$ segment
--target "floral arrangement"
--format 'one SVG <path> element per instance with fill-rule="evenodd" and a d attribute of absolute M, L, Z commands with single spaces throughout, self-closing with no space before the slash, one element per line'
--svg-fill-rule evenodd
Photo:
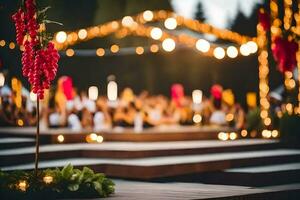
<path fill-rule="evenodd" d="M 297 64 L 296 54 L 298 50 L 298 44 L 293 40 L 287 40 L 289 39 L 282 37 L 278 36 L 274 38 L 272 47 L 272 51 L 274 58 L 278 65 L 278 70 L 283 73 L 287 71 L 293 71 Z"/>
<path fill-rule="evenodd" d="M 50 169 L 39 171 L 37 179 L 32 172 L 19 171 L 9 172 L 0 172 L 0 193 L 1 199 L 5 197 L 5 199 L 46 199 L 69 198 L 93 198 L 106 197 L 113 193 L 114 193 L 114 185 L 113 181 L 105 177 L 105 175 L 100 173 L 94 173 L 94 171 L 86 167 L 81 170 L 72 168 L 74 167 L 70 164 L 61 169 Z"/>
<path fill-rule="evenodd" d="M 12 17 L 15 24 L 16 30 L 16 40 L 18 45 L 24 46 L 24 50 L 22 54 L 22 71 L 24 76 L 28 78 L 28 80 L 32 87 L 33 92 L 37 95 L 38 99 L 44 99 L 44 90 L 50 88 L 50 82 L 55 78 L 58 66 L 58 61 L 60 57 L 57 50 L 55 49 L 54 45 L 50 40 L 52 39 L 50 35 L 46 32 L 45 25 L 47 23 L 51 23 L 53 22 L 46 19 L 46 12 L 49 7 L 42 9 L 41 10 L 37 9 L 36 1 L 32 0 L 24 0 L 22 5 L 18 10 Z"/>

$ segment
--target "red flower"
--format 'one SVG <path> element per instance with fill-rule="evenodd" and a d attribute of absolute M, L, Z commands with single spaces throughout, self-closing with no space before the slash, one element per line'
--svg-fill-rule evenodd
<path fill-rule="evenodd" d="M 276 37 L 273 42 L 272 48 L 272 52 L 275 60 L 277 62 L 279 71 L 283 73 L 287 71 L 293 71 L 297 63 L 296 56 L 296 54 L 298 50 L 298 45 L 297 43 L 293 41 L 289 41 L 286 39 L 280 37 Z"/>
<path fill-rule="evenodd" d="M 269 14 L 264 11 L 265 10 L 260 10 L 258 16 L 259 22 L 265 31 L 269 30 L 270 28 L 270 19 Z"/>

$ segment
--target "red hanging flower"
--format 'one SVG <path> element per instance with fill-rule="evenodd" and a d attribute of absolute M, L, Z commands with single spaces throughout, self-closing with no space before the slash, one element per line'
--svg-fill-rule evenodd
<path fill-rule="evenodd" d="M 16 40 L 19 45 L 24 45 L 24 51 L 22 54 L 22 71 L 24 76 L 28 78 L 28 80 L 32 87 L 32 91 L 37 94 L 38 99 L 44 99 L 44 90 L 49 89 L 51 81 L 55 78 L 58 66 L 58 61 L 60 57 L 57 50 L 55 48 L 53 43 L 48 41 L 48 38 L 42 36 L 46 34 L 39 34 L 39 30 L 40 24 L 37 20 L 37 9 L 34 0 L 26 0 L 24 5 L 24 9 L 19 9 L 12 17 L 15 24 L 16 30 Z"/>
<path fill-rule="evenodd" d="M 277 37 L 273 40 L 272 51 L 273 55 L 276 62 L 277 62 L 279 71 L 283 73 L 287 71 L 293 71 L 297 63 L 296 56 L 296 54 L 298 50 L 298 44 L 294 41 L 288 41 L 288 40 L 281 37 Z"/>
<path fill-rule="evenodd" d="M 259 22 L 265 31 L 268 31 L 270 28 L 270 18 L 268 13 L 263 10 L 259 10 L 258 16 Z"/>

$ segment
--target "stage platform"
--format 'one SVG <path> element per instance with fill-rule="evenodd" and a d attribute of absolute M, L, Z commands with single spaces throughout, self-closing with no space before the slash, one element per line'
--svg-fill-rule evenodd
<path fill-rule="evenodd" d="M 80 132 L 71 131 L 70 129 L 61 128 L 57 129 L 50 129 L 41 131 L 41 143 L 46 144 L 54 144 L 59 143 L 57 139 L 59 135 L 64 135 L 64 143 L 81 143 L 86 141 L 86 137 L 91 133 L 95 133 L 102 136 L 104 139 L 104 141 L 115 141 L 138 142 L 146 142 L 169 141 L 177 141 L 200 140 L 213 140 L 218 139 L 218 132 L 232 132 L 236 130 L 226 127 L 215 127 L 179 126 L 160 126 L 162 127 L 149 128 L 144 130 L 140 132 L 136 132 L 131 128 L 122 128 L 118 127 L 111 130 L 98 132 L 90 131 L 85 130 Z M 26 137 L 33 138 L 35 137 L 36 129 L 33 127 L 24 127 L 20 128 L 0 128 L 0 137 Z"/>
<path fill-rule="evenodd" d="M 102 172 L 115 179 L 117 184 L 115 193 L 110 199 L 205 199 L 299 199 L 300 193 L 300 149 L 289 148 L 276 139 L 252 139 L 254 138 L 224 141 L 211 139 L 191 139 L 179 141 L 144 141 L 140 140 L 134 141 L 111 141 L 104 139 L 103 143 L 92 143 L 82 142 L 70 143 L 66 142 L 59 144 L 50 142 L 41 144 L 39 168 L 61 167 L 69 163 L 79 168 L 87 166 L 98 172 Z M 23 128 L 25 129 L 13 129 L 2 131 L 0 141 L 1 146 L 0 151 L 0 169 L 9 171 L 21 169 L 30 170 L 34 168 L 34 129 Z M 51 132 L 41 134 L 48 137 L 59 135 L 52 129 Z M 141 136 L 148 133 L 122 133 Z M 172 135 L 171 131 L 164 133 L 151 133 L 152 135 L 159 134 Z M 111 136 L 123 135 L 121 133 L 105 133 Z M 81 136 L 81 133 L 65 133 L 72 138 L 72 134 Z M 199 132 L 190 132 L 185 135 L 200 134 Z M 185 134 L 177 130 L 181 134 Z"/>

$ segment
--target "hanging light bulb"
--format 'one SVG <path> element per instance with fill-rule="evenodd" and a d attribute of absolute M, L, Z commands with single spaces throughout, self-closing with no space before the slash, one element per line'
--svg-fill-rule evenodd
<path fill-rule="evenodd" d="M 170 52 L 174 50 L 176 46 L 176 44 L 174 40 L 170 38 L 168 38 L 164 40 L 162 44 L 162 46 L 165 51 Z"/>

